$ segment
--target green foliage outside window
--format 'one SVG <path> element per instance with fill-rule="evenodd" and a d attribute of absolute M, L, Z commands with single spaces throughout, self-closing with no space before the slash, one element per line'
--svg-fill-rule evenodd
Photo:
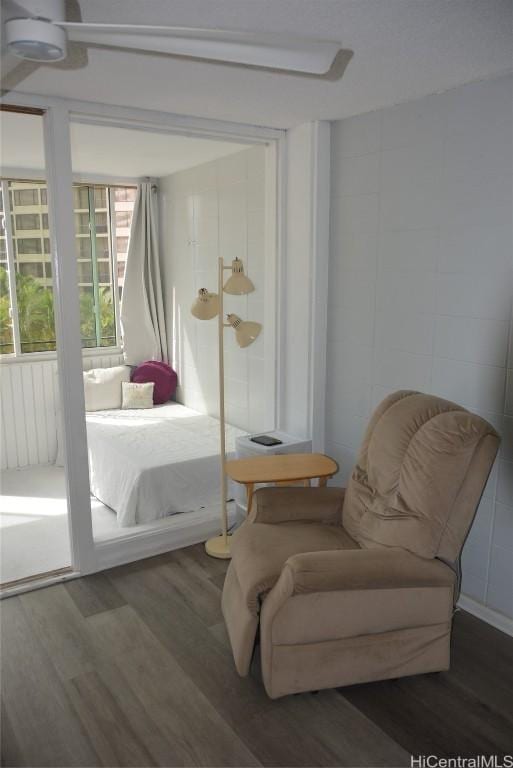
<path fill-rule="evenodd" d="M 94 295 L 90 292 L 80 292 L 80 318 L 82 347 L 112 346 L 116 345 L 115 313 L 112 298 L 112 292 L 110 287 L 104 287 L 99 289 L 99 297 L 100 309 L 99 313 L 100 323 L 100 338 L 98 342 L 96 338 L 94 304 Z"/>
<path fill-rule="evenodd" d="M 16 288 L 21 349 L 23 353 L 55 350 L 55 332 L 53 294 L 52 289 L 41 284 L 34 277 L 16 273 Z M 101 338 L 97 344 L 93 293 L 80 292 L 80 319 L 82 347 L 111 346 L 116 343 L 115 328 L 115 315 L 110 286 L 99 290 Z M 7 270 L 0 265 L 0 353 L 13 353 L 11 322 L 9 311 L 10 306 Z"/>
<path fill-rule="evenodd" d="M 38 181 L 1 179 L 0 196 L 0 241 L 0 356 L 16 352 L 27 353 L 54 351 L 56 347 L 55 336 L 52 268 L 50 258 L 46 188 L 44 182 Z M 127 231 L 130 227 L 136 188 L 123 188 L 82 184 L 73 186 L 81 341 L 82 347 L 91 348 L 116 346 L 118 342 L 116 329 L 115 302 L 121 296 L 128 245 Z M 9 294 L 8 250 L 15 279 L 15 314 L 18 320 L 14 328 Z M 119 261 L 115 270 L 111 247 L 114 239 Z M 11 223 L 10 231 L 6 224 L 8 219 Z M 12 249 L 7 248 L 9 237 Z"/>
<path fill-rule="evenodd" d="M 10 305 L 8 279 L 7 272 L 4 267 L 0 266 L 0 354 L 9 354 L 14 352 L 10 312 Z"/>

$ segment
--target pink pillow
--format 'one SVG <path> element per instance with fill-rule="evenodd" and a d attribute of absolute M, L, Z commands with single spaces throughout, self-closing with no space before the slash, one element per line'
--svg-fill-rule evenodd
<path fill-rule="evenodd" d="M 177 374 L 170 366 L 163 362 L 151 360 L 141 364 L 136 368 L 132 374 L 131 381 L 137 383 L 145 383 L 154 382 L 153 401 L 155 405 L 163 404 L 171 399 L 175 393 L 177 385 Z"/>

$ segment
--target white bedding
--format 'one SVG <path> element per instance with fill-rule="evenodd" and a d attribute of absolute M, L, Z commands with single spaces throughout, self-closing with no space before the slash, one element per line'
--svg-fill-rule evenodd
<path fill-rule="evenodd" d="M 94 412 L 86 414 L 91 492 L 102 502 L 116 511 L 119 526 L 127 526 L 149 522 L 172 514 L 194 510 L 219 503 L 220 487 L 219 424 L 217 419 L 199 413 L 177 403 L 170 403 L 147 410 L 114 410 Z M 243 434 L 243 430 L 227 425 L 226 436 L 227 454 L 234 451 L 236 436 Z"/>

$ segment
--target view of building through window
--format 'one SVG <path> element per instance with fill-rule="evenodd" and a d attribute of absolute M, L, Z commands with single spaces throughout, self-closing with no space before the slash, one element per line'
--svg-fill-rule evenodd
<path fill-rule="evenodd" d="M 0 231 L 0 354 L 10 354 L 14 352 L 14 347 L 12 321 L 12 313 L 9 289 L 7 252 L 7 240 L 4 227 Z M 3 195 L 3 190 L 0 190 L 0 217 L 4 222 Z"/>
<path fill-rule="evenodd" d="M 24 353 L 55 350 L 55 336 L 53 302 L 53 287 L 46 186 L 44 182 L 5 180 L 2 184 L 0 242 L 0 354 L 15 353 L 15 338 L 19 338 L 19 352 Z M 132 214 L 136 193 L 136 187 L 113 187 L 81 184 L 73 186 L 73 196 L 82 346 L 91 348 L 117 345 L 116 318 L 117 298 L 121 299 Z"/>

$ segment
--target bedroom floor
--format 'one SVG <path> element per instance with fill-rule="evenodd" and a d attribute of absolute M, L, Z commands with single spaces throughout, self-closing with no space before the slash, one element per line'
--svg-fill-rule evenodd
<path fill-rule="evenodd" d="M 20 470 L 3 470 L 0 475 L 0 583 L 2 584 L 46 572 L 68 567 L 71 561 L 70 552 L 64 470 L 53 466 L 38 466 Z"/>
<path fill-rule="evenodd" d="M 227 563 L 208 558 L 198 545 L 2 601 L 3 765 L 10 766 L 312 766 L 410 766 L 410 754 L 435 754 L 441 757 L 505 753 L 513 751 L 513 694 L 511 682 L 513 639 L 462 611 L 455 616 L 452 671 L 291 697 L 272 701 L 264 694 L 256 665 L 250 677 L 241 680 L 235 672 L 220 610 L 220 596 Z"/>
<path fill-rule="evenodd" d="M 17 580 L 69 567 L 71 563 L 64 469 L 53 465 L 40 465 L 18 470 L 1 470 L 0 475 L 0 586 Z M 92 525 L 95 542 L 110 541 L 133 535 L 134 528 L 119 527 L 115 513 L 95 498 L 91 496 Z M 136 527 L 139 533 L 176 527 L 176 515 Z M 219 508 L 214 506 L 207 509 L 214 514 L 215 520 L 219 519 Z"/>
<path fill-rule="evenodd" d="M 16 470 L 2 470 L 0 476 L 0 584 L 68 567 L 71 562 L 69 540 L 64 468 L 51 465 L 45 465 Z M 115 513 L 92 496 L 91 500 L 93 535 L 96 542 L 125 537 L 130 529 L 118 527 Z M 143 526 L 138 526 L 138 533 L 156 526 L 165 527 L 168 521 L 162 520 Z"/>
<path fill-rule="evenodd" d="M 0 547 L 1 553 L 0 584 L 67 567 L 71 564 L 68 524 L 64 468 L 52 465 L 45 465 L 16 470 L 3 470 L 0 475 Z M 92 497 L 92 515 L 94 536 L 99 539 L 115 536 L 121 530 L 117 527 L 115 513 Z"/>

